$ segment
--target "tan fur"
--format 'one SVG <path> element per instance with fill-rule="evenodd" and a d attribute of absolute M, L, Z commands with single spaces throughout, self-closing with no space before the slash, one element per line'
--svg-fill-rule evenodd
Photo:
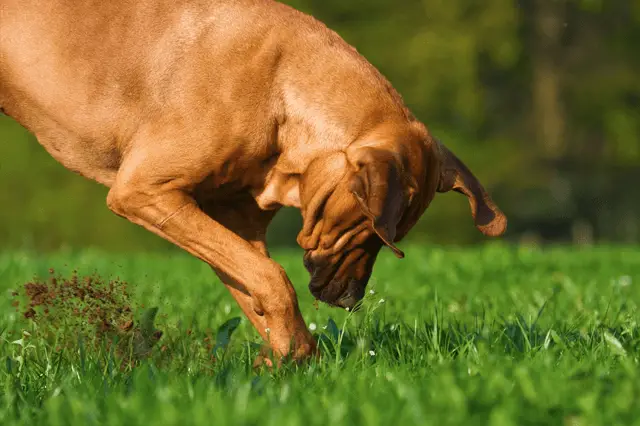
<path fill-rule="evenodd" d="M 403 238 L 424 212 L 436 193 L 455 190 L 468 196 L 477 227 L 487 235 L 498 236 L 506 229 L 506 219 L 468 169 L 416 120 L 386 79 L 352 47 L 316 19 L 272 0 L 0 0 L 0 108 L 30 131 L 55 159 L 67 168 L 110 188 L 107 203 L 110 210 L 162 237 L 209 264 L 225 284 L 253 324 L 277 355 L 303 359 L 315 353 L 316 345 L 301 316 L 294 288 L 283 269 L 268 256 L 264 236 L 269 222 L 280 206 L 300 207 L 305 222 L 297 242 L 306 250 L 305 263 L 312 275 L 310 289 L 317 298 L 337 306 L 352 308 L 362 297 L 379 250 L 386 243 L 400 258 L 404 254 L 393 244 Z"/>

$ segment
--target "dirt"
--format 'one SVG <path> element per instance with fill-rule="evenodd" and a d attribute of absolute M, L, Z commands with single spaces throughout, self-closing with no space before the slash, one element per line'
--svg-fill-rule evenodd
<path fill-rule="evenodd" d="M 228 343 L 215 344 L 221 330 L 203 329 L 194 323 L 183 328 L 182 323 L 168 324 L 166 314 L 157 315 L 158 308 L 145 308 L 144 304 L 133 303 L 129 291 L 129 284 L 119 279 L 105 280 L 97 275 L 80 277 L 76 271 L 65 277 L 50 268 L 49 273 L 44 279 L 36 278 L 26 283 L 17 291 L 12 293 L 12 304 L 20 316 L 17 327 L 30 332 L 25 337 L 40 347 L 43 342 L 48 348 L 68 357 L 76 357 L 80 355 L 79 345 L 83 346 L 85 355 L 97 359 L 104 359 L 104 354 L 113 354 L 117 359 L 121 369 L 135 368 L 145 359 L 152 356 L 157 367 L 168 366 L 185 356 L 197 358 L 204 374 L 213 374 L 213 365 L 217 363 L 216 352 Z M 167 330 L 166 334 L 156 328 L 156 320 Z M 8 331 L 11 336 L 15 331 Z"/>
<path fill-rule="evenodd" d="M 109 350 L 115 345 L 115 353 L 123 358 L 130 354 L 130 361 L 136 362 L 149 355 L 157 342 L 161 339 L 163 332 L 154 328 L 153 323 L 158 309 L 146 310 L 140 314 L 140 320 L 136 323 L 127 283 L 118 279 L 105 281 L 96 275 L 79 277 L 76 270 L 67 278 L 61 276 L 50 268 L 48 278 L 44 280 L 35 279 L 23 285 L 23 294 L 14 291 L 12 304 L 24 319 L 34 323 L 34 338 L 40 337 L 53 344 L 58 351 L 77 348 L 80 339 L 87 345 L 93 345 L 95 349 L 106 346 Z M 138 306 L 136 311 L 144 307 Z"/>

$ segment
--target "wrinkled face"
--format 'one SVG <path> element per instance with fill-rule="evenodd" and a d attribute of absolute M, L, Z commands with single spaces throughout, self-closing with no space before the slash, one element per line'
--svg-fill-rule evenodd
<path fill-rule="evenodd" d="M 311 276 L 309 289 L 316 298 L 332 306 L 353 309 L 363 297 L 377 257 L 384 244 L 400 258 L 405 256 L 394 244 L 405 236 L 423 214 L 437 192 L 455 191 L 467 195 L 476 227 L 486 236 L 499 236 L 506 230 L 506 218 L 468 168 L 452 153 L 435 139 L 406 141 L 401 147 L 364 145 L 349 147 L 346 152 L 333 154 L 314 160 L 302 177 L 300 187 L 301 208 L 303 215 L 303 228 L 298 236 L 298 244 L 305 250 L 304 264 Z"/>
<path fill-rule="evenodd" d="M 377 256 L 384 243 L 373 230 L 369 219 L 362 213 L 353 195 L 340 187 L 329 196 L 324 209 L 325 213 L 317 223 L 314 232 L 321 232 L 317 247 L 306 250 L 303 261 L 311 276 L 309 287 L 310 291 L 317 299 L 334 306 L 352 309 L 363 297 Z"/>
<path fill-rule="evenodd" d="M 305 217 L 307 232 L 302 231 L 298 238 L 298 242 L 305 250 L 303 262 L 311 277 L 309 289 L 316 298 L 332 306 L 353 309 L 363 297 L 378 254 L 385 243 L 385 239 L 393 241 L 393 235 L 387 235 L 381 227 L 374 227 L 376 215 L 371 212 L 366 203 L 367 193 L 375 186 L 375 200 L 382 200 L 379 212 L 385 213 L 384 204 L 391 201 L 394 205 L 391 210 L 394 232 L 396 227 L 401 227 L 400 219 L 408 210 L 406 189 L 396 184 L 386 182 L 395 176 L 382 175 L 384 182 L 376 186 L 375 176 L 368 176 L 363 171 L 359 172 L 348 165 L 346 170 L 342 170 L 338 182 L 329 182 L 331 188 L 320 202 L 321 206 L 316 210 L 306 214 L 315 214 L 313 218 Z M 314 196 L 322 197 L 323 188 L 315 190 Z M 403 255 L 394 245 L 390 244 L 398 256 Z M 384 169 L 385 165 L 381 164 L 377 170 Z M 395 191 L 395 194 L 387 194 L 388 190 Z"/>
<path fill-rule="evenodd" d="M 369 218 L 363 214 L 353 196 L 338 190 L 331 194 L 324 209 L 328 213 L 316 225 L 321 231 L 318 247 L 306 250 L 303 261 L 311 277 L 309 288 L 314 297 L 328 304 L 339 307 L 352 309 L 364 296 L 366 287 L 372 273 L 373 267 L 378 254 L 384 244 L 381 238 L 373 231 Z"/>

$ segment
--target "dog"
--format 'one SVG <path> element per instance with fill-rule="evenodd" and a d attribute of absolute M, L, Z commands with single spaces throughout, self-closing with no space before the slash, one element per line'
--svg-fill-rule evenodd
<path fill-rule="evenodd" d="M 309 289 L 315 298 L 330 305 L 350 309 L 362 299 L 378 253 L 384 245 L 401 259 L 405 254 L 396 246 L 417 222 L 438 193 L 456 191 L 467 196 L 476 227 L 487 236 L 502 236 L 508 221 L 472 172 L 409 111 L 398 93 L 381 73 L 335 32 L 311 16 L 272 0 L 0 0 L 0 109 L 32 133 L 51 156 L 68 169 L 109 188 L 106 204 L 111 211 L 163 238 L 210 265 L 276 357 L 302 361 L 318 354 L 317 346 L 300 313 L 296 292 L 283 268 L 270 257 L 265 242 L 266 228 L 280 207 L 300 208 L 304 223 L 296 241 L 305 252 L 303 262 L 310 275 Z"/>

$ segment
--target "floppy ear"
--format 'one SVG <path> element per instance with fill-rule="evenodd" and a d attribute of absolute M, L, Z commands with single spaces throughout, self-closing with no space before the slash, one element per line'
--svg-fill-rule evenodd
<path fill-rule="evenodd" d="M 412 189 L 405 184 L 406 179 L 403 175 L 402 165 L 390 151 L 368 147 L 361 147 L 348 159 L 356 171 L 350 179 L 350 189 L 364 214 L 372 221 L 373 228 L 376 233 L 398 258 L 404 258 L 404 253 L 393 244 L 396 236 L 396 228 L 410 200 Z"/>
<path fill-rule="evenodd" d="M 499 209 L 485 190 L 478 180 L 462 161 L 460 160 L 440 142 L 436 140 L 436 145 L 440 155 L 442 167 L 440 179 L 437 191 L 441 193 L 447 192 L 453 190 L 467 196 L 469 200 L 471 210 L 476 228 L 485 235 L 494 237 L 502 235 L 505 231 L 507 226 L 507 219 L 503 212 Z"/>

